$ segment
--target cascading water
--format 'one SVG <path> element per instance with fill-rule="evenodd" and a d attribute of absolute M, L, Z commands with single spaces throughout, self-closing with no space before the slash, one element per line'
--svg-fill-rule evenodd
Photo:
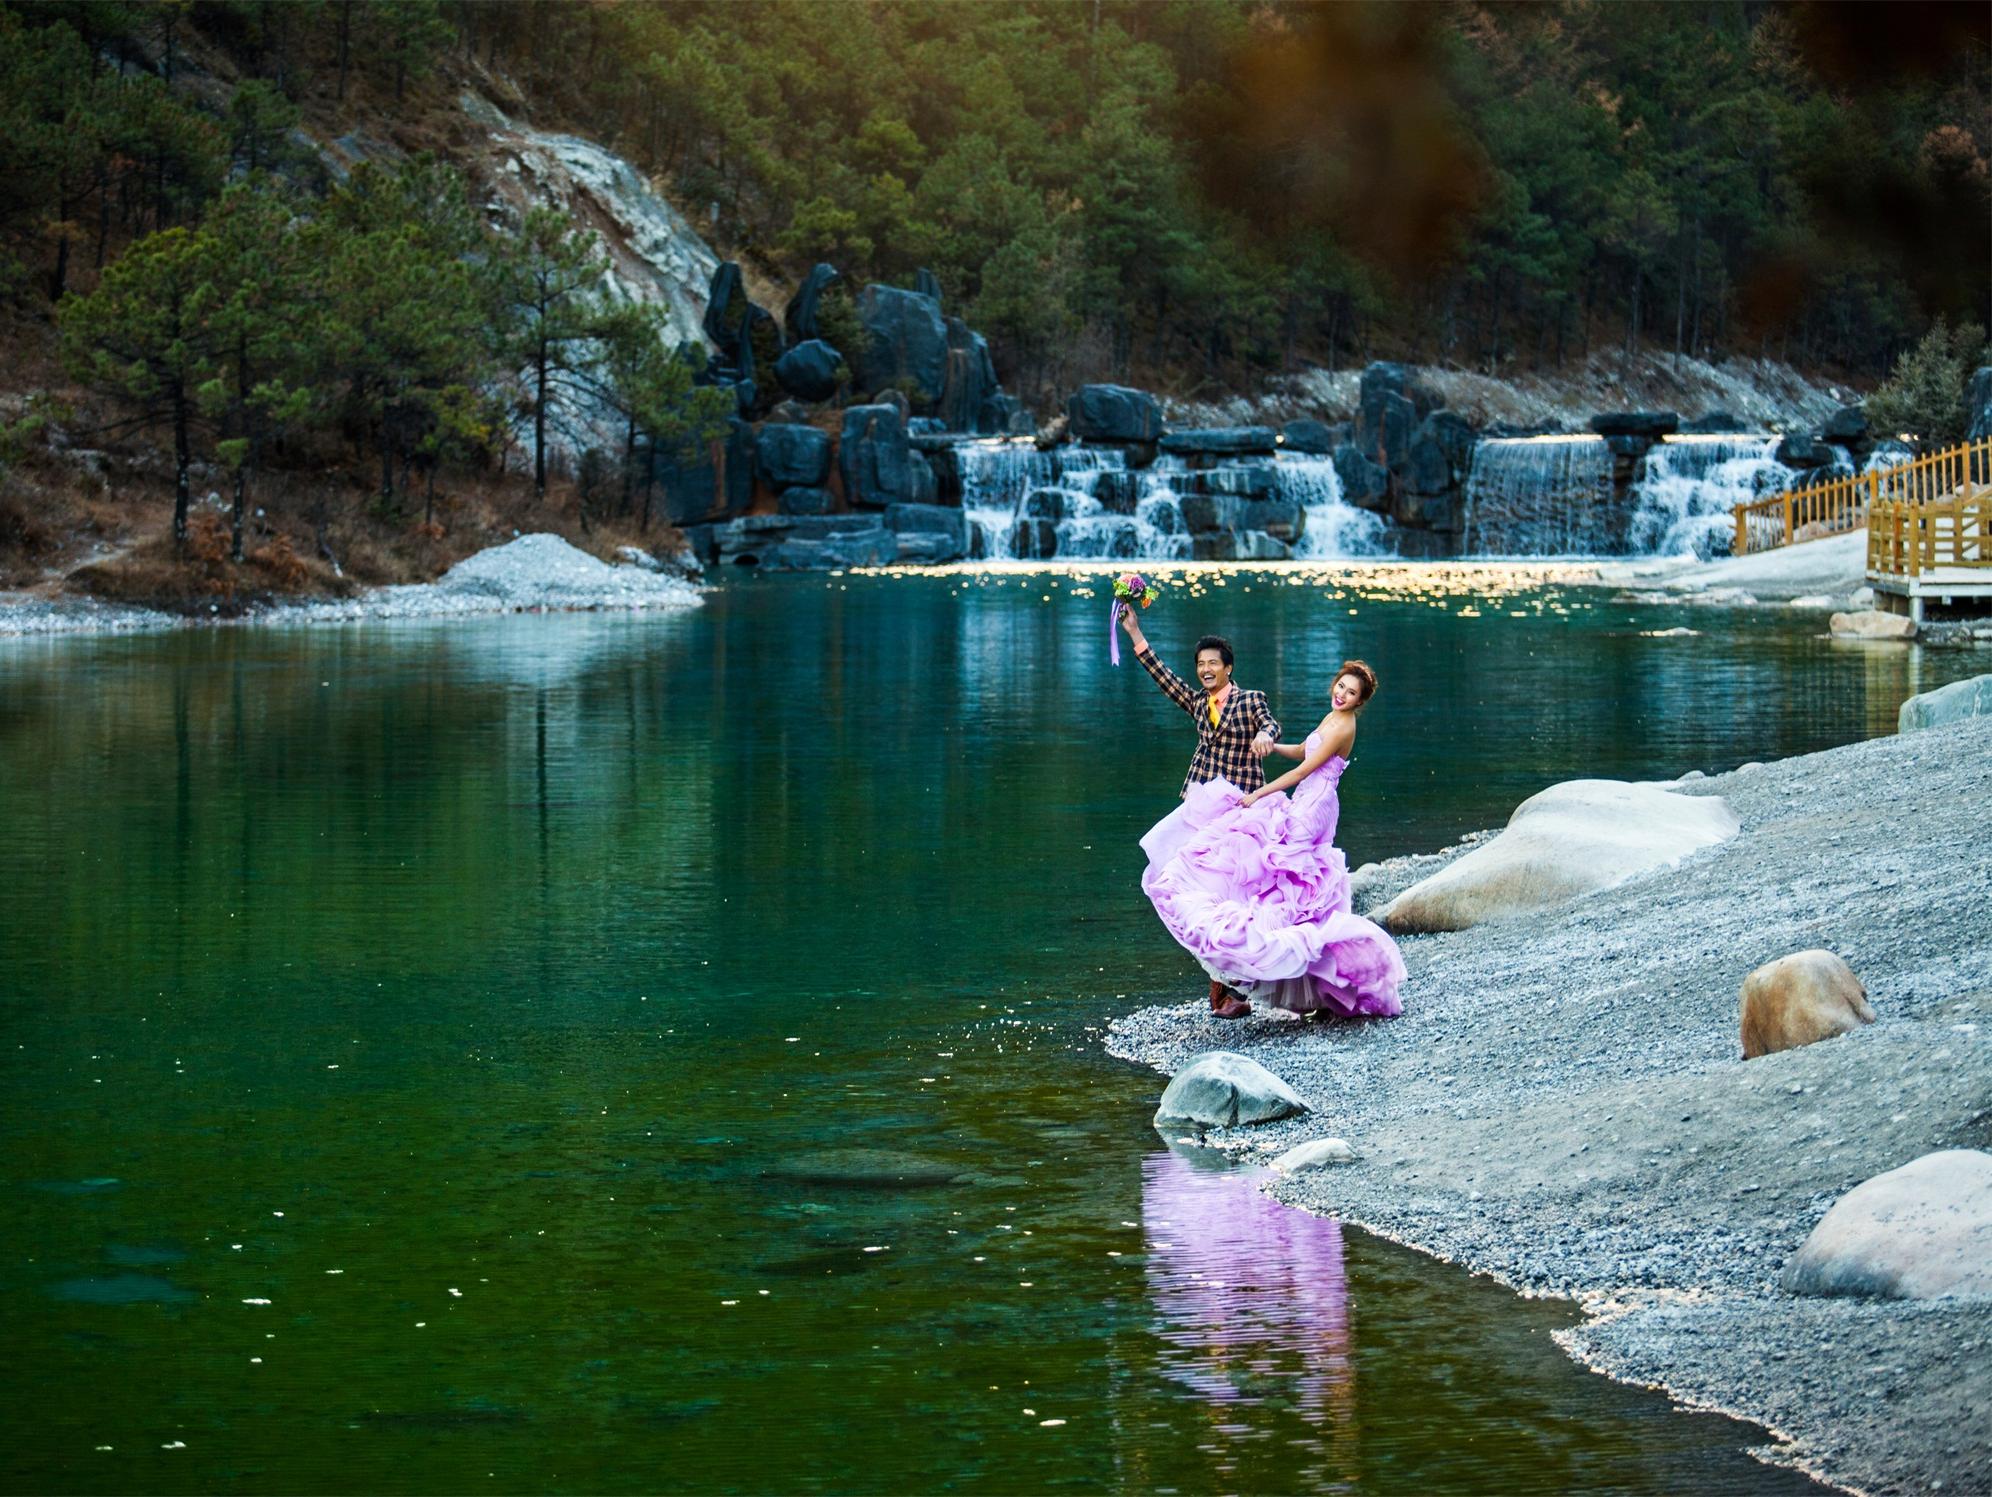
<path fill-rule="evenodd" d="M 1483 440 L 1475 446 L 1466 486 L 1462 548 L 1464 554 L 1488 556 L 1517 555 L 1598 554 L 1611 549 L 1611 456 L 1604 438 L 1596 436 L 1549 436 Z"/>
<path fill-rule="evenodd" d="M 1384 540 L 1385 523 L 1381 517 L 1351 505 L 1345 500 L 1342 481 L 1331 457 L 1281 452 L 1274 463 L 1274 495 L 1299 505 L 1305 513 L 1305 529 L 1293 550 L 1296 557 L 1323 559 L 1378 556 L 1389 552 Z"/>
<path fill-rule="evenodd" d="M 1801 476 L 1775 458 L 1780 439 L 1773 434 L 1670 435 L 1647 451 L 1634 484 L 1627 548 L 1636 554 L 1713 556 L 1727 551 L 1733 530 L 1733 507 L 1798 485 Z"/>
<path fill-rule="evenodd" d="M 1194 478 L 1180 458 L 1165 454 L 1145 469 L 1129 470 L 1121 450 L 1065 446 L 1042 452 L 1029 442 L 992 440 L 961 443 L 954 449 L 962 482 L 964 511 L 978 536 L 976 554 L 994 559 L 1063 557 L 1167 560 L 1188 558 L 1192 542 L 1182 513 L 1182 495 L 1216 475 Z M 1268 464 L 1263 458 L 1231 466 L 1270 469 L 1271 485 L 1256 492 L 1301 510 L 1301 535 L 1292 548 L 1295 556 L 1322 558 L 1387 555 L 1383 519 L 1347 504 L 1338 473 L 1329 457 L 1280 453 Z"/>
<path fill-rule="evenodd" d="M 1140 473 L 1128 473 L 1124 454 L 1117 449 L 1067 445 L 1042 452 L 1029 442 L 994 440 L 962 443 L 955 448 L 966 515 L 977 536 L 974 553 L 988 558 L 1109 557 L 1171 559 L 1186 555 L 1188 543 L 1171 477 L 1181 471 L 1165 460 Z M 1103 474 L 1119 491 L 1111 505 L 1099 497 Z"/>

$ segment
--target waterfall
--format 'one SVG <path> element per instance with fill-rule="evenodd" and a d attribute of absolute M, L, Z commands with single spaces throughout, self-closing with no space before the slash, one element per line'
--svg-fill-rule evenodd
<path fill-rule="evenodd" d="M 1346 503 L 1341 478 L 1330 457 L 1281 452 L 1274 463 L 1274 493 L 1280 498 L 1300 505 L 1305 513 L 1305 528 L 1293 554 L 1297 557 L 1315 559 L 1366 557 L 1388 554 L 1384 543 L 1385 521 L 1379 516 Z"/>
<path fill-rule="evenodd" d="M 1611 456 L 1604 438 L 1596 436 L 1548 436 L 1483 440 L 1474 449 L 1466 489 L 1462 551 L 1470 556 L 1599 554 L 1610 549 Z"/>
<path fill-rule="evenodd" d="M 1165 458 L 1149 469 L 1129 474 L 1121 450 L 1067 445 L 1040 452 L 1030 440 L 992 440 L 964 442 L 955 447 L 963 491 L 963 507 L 977 540 L 971 552 L 991 559 L 1069 557 L 1172 559 L 1186 555 L 1188 543 L 1172 483 L 1181 466 Z M 1103 474 L 1126 475 L 1113 480 L 1125 488 L 1120 506 L 1104 503 L 1097 492 Z"/>
<path fill-rule="evenodd" d="M 1780 438 L 1758 434 L 1666 436 L 1646 453 L 1634 485 L 1628 544 L 1633 554 L 1692 555 L 1705 559 L 1727 551 L 1733 531 L 1733 506 L 1795 487 L 1800 475 L 1774 459 Z"/>

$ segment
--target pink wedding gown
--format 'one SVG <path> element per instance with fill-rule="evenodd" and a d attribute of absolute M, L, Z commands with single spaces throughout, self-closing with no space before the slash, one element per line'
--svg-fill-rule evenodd
<path fill-rule="evenodd" d="M 1381 927 L 1352 912 L 1346 859 L 1332 843 L 1339 816 L 1338 783 L 1349 761 L 1335 754 L 1297 786 L 1290 797 L 1270 794 L 1249 808 L 1238 808 L 1239 788 L 1223 778 L 1192 786 L 1181 805 L 1140 839 L 1149 861 L 1141 883 L 1166 927 L 1212 977 L 1253 1000 L 1297 1012 L 1324 1010 L 1342 1016 L 1399 1014 L 1404 965 L 1394 942 Z"/>

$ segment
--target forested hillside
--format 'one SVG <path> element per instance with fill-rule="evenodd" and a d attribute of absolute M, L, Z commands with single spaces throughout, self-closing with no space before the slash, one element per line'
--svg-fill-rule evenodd
<path fill-rule="evenodd" d="M 546 488 L 544 425 L 552 390 L 579 386 L 626 427 L 625 449 L 694 450 L 718 428 L 725 399 L 696 385 L 701 351 L 665 347 L 657 320 L 590 299 L 597 267 L 587 227 L 553 212 L 497 215 L 467 175 L 466 91 L 613 145 L 656 178 L 710 241 L 774 293 L 825 259 L 853 286 L 934 272 L 951 310 L 988 334 L 1002 379 L 1041 406 L 1085 379 L 1125 379 L 1208 402 L 1298 369 L 1394 357 L 1502 376 L 1623 350 L 1765 355 L 1868 386 L 1937 321 L 1982 328 L 1992 310 L 1992 28 L 1979 4 L 1307 4 L 1271 0 L 7 0 L 0 4 L 0 294 L 16 399 L 0 410 L 0 468 L 52 415 L 34 391 L 98 401 L 91 430 L 137 429 L 170 446 L 176 534 L 186 532 L 191 467 L 211 456 L 237 495 L 228 549 L 241 555 L 245 492 L 259 463 L 348 472 L 387 519 L 429 527 L 436 472 L 490 470 L 495 453 L 525 447 L 535 496 Z M 626 460 L 596 508 L 628 518 L 642 504 Z"/>

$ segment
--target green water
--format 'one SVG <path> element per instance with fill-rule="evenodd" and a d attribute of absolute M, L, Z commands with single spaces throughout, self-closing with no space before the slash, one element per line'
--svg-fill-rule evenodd
<path fill-rule="evenodd" d="M 0 1274 L 11 1434 L 0 1462 L 10 1491 L 1144 1491 L 1783 1491 L 1803 1484 L 1740 1453 L 1761 1434 L 1583 1374 L 1548 1339 L 1570 1316 L 1334 1225 L 1266 1215 L 1243 1180 L 1194 1172 L 1146 1126 L 1159 1080 L 1103 1058 L 1099 1032 L 1117 1012 L 1202 988 L 1138 895 L 1136 837 L 1173 799 L 1190 732 L 1135 667 L 1106 667 L 1104 602 L 1067 579 L 749 579 L 681 617 L 566 616 L 0 644 L 0 1047 L 11 1228 Z M 1698 640 L 1641 637 L 1677 621 L 1552 587 L 1497 600 L 1314 587 L 1237 573 L 1148 616 L 1168 657 L 1202 626 L 1223 628 L 1299 736 L 1344 653 L 1366 655 L 1384 676 L 1345 788 L 1344 840 L 1354 860 L 1437 845 L 1559 777 L 1726 768 L 1884 731 L 1902 695 L 1965 669 L 1909 649 L 1839 651 L 1781 618 L 1724 618 Z M 868 1187 L 826 1149 L 910 1152 L 927 1176 Z"/>

